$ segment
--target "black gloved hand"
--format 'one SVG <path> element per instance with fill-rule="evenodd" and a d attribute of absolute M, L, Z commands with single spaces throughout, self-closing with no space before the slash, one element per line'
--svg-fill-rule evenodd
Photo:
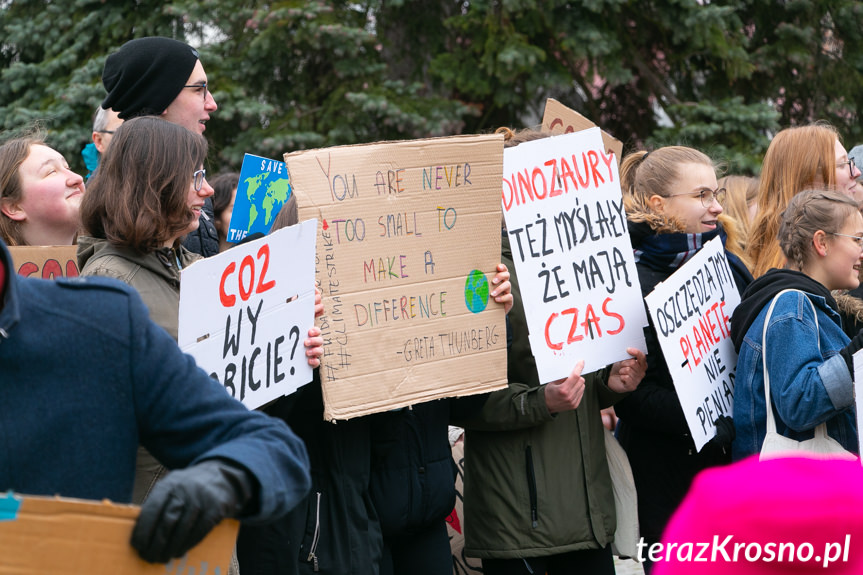
<path fill-rule="evenodd" d="M 852 381 L 854 380 L 854 374 L 853 355 L 863 347 L 863 330 L 857 333 L 848 345 L 844 348 L 840 350 L 840 353 L 844 359 L 851 375 Z"/>
<path fill-rule="evenodd" d="M 736 430 L 732 418 L 723 414 L 714 421 L 717 433 L 710 441 L 715 447 L 721 449 L 723 453 L 727 453 L 736 436 Z"/>
<path fill-rule="evenodd" d="M 182 555 L 197 544 L 224 518 L 238 516 L 252 499 L 255 483 L 251 475 L 244 469 L 224 460 L 215 459 L 204 461 L 185 469 L 172 471 L 156 484 L 148 498 L 142 504 L 141 511 L 132 533 L 131 544 L 145 561 L 163 563 Z"/>

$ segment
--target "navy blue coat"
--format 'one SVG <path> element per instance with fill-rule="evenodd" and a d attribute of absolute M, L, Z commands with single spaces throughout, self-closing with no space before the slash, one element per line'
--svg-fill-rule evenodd
<path fill-rule="evenodd" d="M 248 409 L 232 398 L 185 354 L 167 332 L 149 320 L 147 309 L 134 289 L 108 278 L 78 278 L 49 281 L 15 276 L 5 245 L 0 241 L 0 260 L 6 271 L 6 286 L 0 311 L 0 493 L 10 489 L 21 493 L 124 502 L 131 501 L 137 448 L 140 443 L 169 468 L 181 468 L 207 459 L 223 458 L 248 469 L 258 486 L 258 504 L 247 520 L 264 521 L 285 515 L 308 492 L 310 485 L 308 456 L 302 443 L 284 423 Z"/>

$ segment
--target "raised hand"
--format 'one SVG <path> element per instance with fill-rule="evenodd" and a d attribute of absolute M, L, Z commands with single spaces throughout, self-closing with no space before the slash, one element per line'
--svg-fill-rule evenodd
<path fill-rule="evenodd" d="M 585 389 L 585 380 L 581 375 L 584 365 L 584 360 L 579 360 L 568 377 L 563 379 L 548 383 L 544 388 L 545 397 L 547 409 L 551 413 L 557 413 L 576 409 L 580 403 L 583 397 Z"/>
<path fill-rule="evenodd" d="M 617 362 L 612 365 L 612 369 L 608 379 L 607 386 L 614 391 L 620 393 L 627 393 L 635 390 L 645 375 L 647 367 L 646 356 L 642 351 L 635 348 L 627 348 L 627 351 L 633 358 Z"/>
<path fill-rule="evenodd" d="M 506 265 L 500 262 L 497 266 L 497 273 L 491 282 L 495 286 L 491 293 L 491 295 L 496 302 L 504 305 L 505 313 L 509 313 L 513 305 L 513 297 L 511 291 L 510 274 Z"/>

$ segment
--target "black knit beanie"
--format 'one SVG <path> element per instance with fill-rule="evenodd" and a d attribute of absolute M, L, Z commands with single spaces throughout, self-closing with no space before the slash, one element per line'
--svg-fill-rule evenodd
<path fill-rule="evenodd" d="M 159 115 L 173 102 L 188 80 L 199 57 L 196 50 L 183 42 L 163 37 L 146 37 L 129 41 L 106 59 L 102 76 L 103 84 L 108 93 L 101 105 L 104 109 L 113 108 L 122 120 L 143 115 Z"/>

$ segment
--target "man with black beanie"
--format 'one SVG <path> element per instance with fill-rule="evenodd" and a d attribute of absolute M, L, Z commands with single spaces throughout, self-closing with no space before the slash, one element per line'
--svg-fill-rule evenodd
<path fill-rule="evenodd" d="M 209 116 L 219 108 L 208 88 L 207 77 L 196 50 L 183 42 L 163 37 L 145 37 L 129 41 L 106 59 L 102 76 L 103 84 L 108 93 L 101 105 L 104 109 L 113 108 L 123 120 L 140 116 L 153 115 L 182 126 L 193 132 L 204 134 Z M 218 233 L 215 229 L 212 200 L 207 198 L 201 214 L 198 230 L 188 235 L 183 242 L 186 248 L 205 257 L 219 253 Z"/>

